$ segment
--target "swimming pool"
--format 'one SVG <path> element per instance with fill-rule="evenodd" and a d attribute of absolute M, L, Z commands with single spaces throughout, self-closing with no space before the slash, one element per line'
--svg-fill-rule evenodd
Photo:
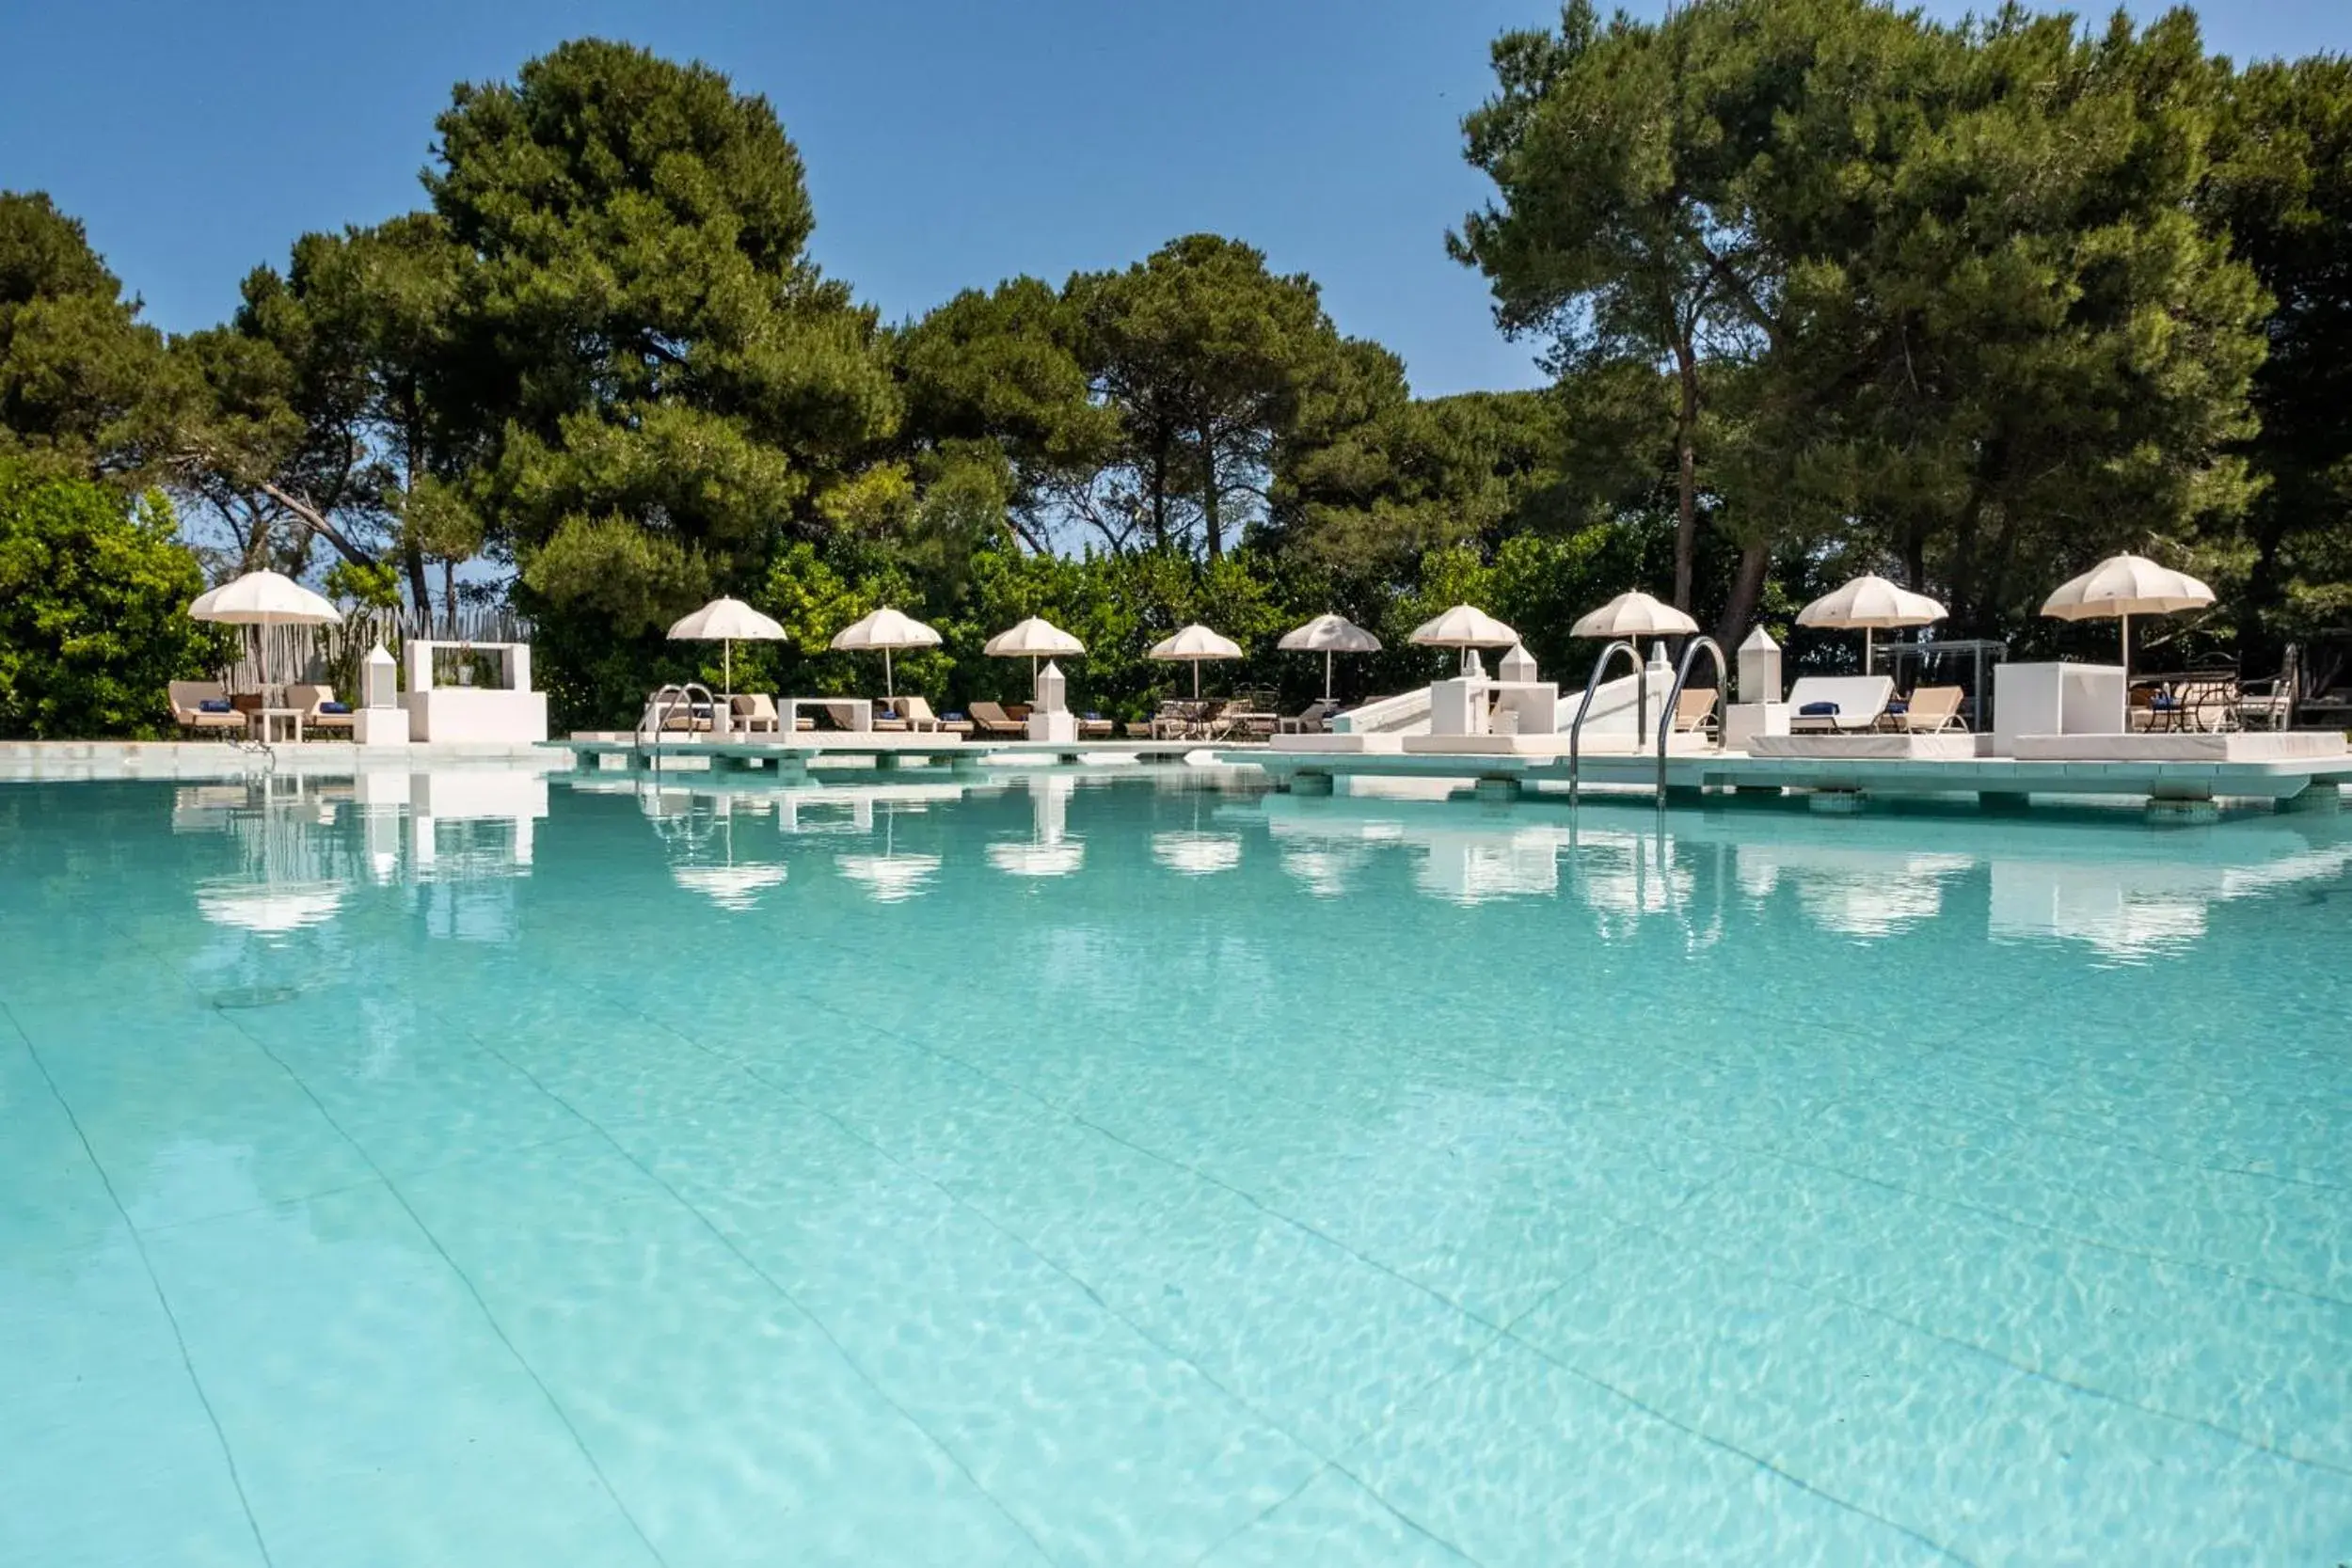
<path fill-rule="evenodd" d="M 219 784 L 24 784 L 0 795 L 0 1561 L 24 1564 L 1105 1564 L 2338 1561 L 2352 1553 L 2352 819 L 2266 815 L 2160 832 L 2129 816 L 1865 815 L 1265 795 L 1234 777 L 1098 771 L 787 790 L 465 773 Z"/>

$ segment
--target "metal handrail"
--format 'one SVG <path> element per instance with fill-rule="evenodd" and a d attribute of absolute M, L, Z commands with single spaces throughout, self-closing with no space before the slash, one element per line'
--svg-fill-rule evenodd
<path fill-rule="evenodd" d="M 1666 797 L 1668 748 L 1677 714 L 1679 697 L 1684 689 L 1695 656 L 1704 648 L 1712 656 L 1717 677 L 1714 709 L 1719 738 L 1724 719 L 1724 695 L 1728 687 L 1727 662 L 1722 647 L 1709 636 L 1694 636 L 1685 647 L 1678 664 L 1676 679 L 1666 699 L 1658 733 L 1657 797 L 1661 809 Z"/>
<path fill-rule="evenodd" d="M 1622 649 L 1632 660 L 1637 683 L 1637 705 L 1646 692 L 1646 675 L 1638 648 L 1629 641 L 1617 639 L 1604 647 L 1594 665 L 1577 712 L 1571 723 L 1568 757 L 1569 791 L 1572 807 L 1578 798 L 1581 749 L 1581 732 L 1605 672 L 1613 655 Z M 1640 721 L 1637 717 L 1636 736 L 1638 740 Z"/>
<path fill-rule="evenodd" d="M 658 773 L 660 766 L 660 739 L 668 718 L 683 705 L 690 720 L 690 734 L 694 693 L 699 692 L 704 704 L 711 709 L 715 724 L 717 702 L 710 690 L 699 682 L 665 684 L 653 694 L 641 715 L 635 733 L 636 745 L 650 755 L 653 768 Z"/>

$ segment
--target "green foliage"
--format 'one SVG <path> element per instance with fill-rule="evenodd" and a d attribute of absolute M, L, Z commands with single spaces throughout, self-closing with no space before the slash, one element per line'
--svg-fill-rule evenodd
<path fill-rule="evenodd" d="M 316 573 L 356 604 L 455 600 L 457 562 L 486 560 L 532 618 L 558 723 L 625 722 L 659 681 L 719 676 L 719 648 L 666 641 L 666 626 L 715 593 L 739 594 L 785 622 L 792 641 L 737 649 L 737 686 L 814 693 L 872 690 L 876 660 L 826 649 L 842 625 L 886 602 L 937 625 L 946 645 L 896 661 L 902 681 L 946 705 L 1026 693 L 1026 662 L 985 659 L 980 642 L 1025 614 L 1046 614 L 1089 644 L 1067 671 L 1078 706 L 1131 718 L 1190 677 L 1144 657 L 1152 641 L 1200 619 L 1246 645 L 1209 683 L 1318 690 L 1321 662 L 1272 650 L 1282 628 L 1330 609 L 1375 629 L 1389 648 L 1341 672 L 1359 693 L 1426 679 L 1446 658 L 1406 641 L 1418 621 L 1466 599 L 1519 626 L 1543 665 L 1572 681 L 1588 654 L 1564 636 L 1576 615 L 1629 586 L 1669 593 L 1733 638 L 1858 570 L 1890 571 L 1949 603 L 1947 630 L 2044 640 L 2035 603 L 2054 581 L 2118 547 L 2154 552 L 2213 578 L 2233 609 L 2206 622 L 2256 655 L 2352 619 L 2352 65 L 2329 57 L 2237 70 L 2207 55 L 2186 13 L 2090 29 L 2012 7 L 1952 24 L 1867 0 L 1691 0 L 1653 23 L 1570 0 L 1555 28 L 1500 39 L 1493 97 L 1466 119 L 1464 151 L 1495 190 L 1448 244 L 1491 285 L 1502 328 L 1544 343 L 1555 384 L 1542 391 L 1416 398 L 1395 354 L 1341 333 L 1307 276 L 1279 274 L 1239 239 L 1191 233 L 1128 266 L 973 290 L 889 330 L 808 259 L 815 218 L 798 153 L 771 105 L 711 70 L 594 39 L 564 44 L 503 80 L 456 88 L 424 182 L 430 210 L 297 241 L 282 266 L 255 269 L 232 322 L 164 346 L 72 223 L 40 197 L 0 196 L 0 450 L 28 473 L 171 481 L 215 564 Z"/>
<path fill-rule="evenodd" d="M 169 730 L 168 681 L 206 677 L 223 663 L 230 651 L 226 637 L 187 618 L 185 608 L 204 588 L 195 556 L 173 540 L 177 522 L 167 500 L 152 490 L 133 498 L 86 480 L 45 478 L 22 459 L 0 459 L 0 735 L 38 738 L 156 736 Z"/>
<path fill-rule="evenodd" d="M 167 363 L 162 335 L 138 321 L 139 303 L 122 298 L 120 283 L 88 246 L 82 224 L 59 213 L 45 194 L 0 192 L 0 456 L 13 456 L 40 473 L 143 483 L 158 467 L 182 384 Z"/>
<path fill-rule="evenodd" d="M 389 562 L 357 563 L 342 562 L 329 568 L 323 582 L 328 596 L 345 605 L 377 610 L 397 610 L 401 605 L 400 583 L 396 568 Z"/>
<path fill-rule="evenodd" d="M 453 330 L 472 436 L 486 451 L 478 498 L 490 535 L 516 556 L 544 620 L 583 614 L 624 633 L 697 571 L 723 585 L 754 581 L 778 541 L 823 535 L 834 491 L 860 483 L 860 457 L 895 430 L 900 403 L 874 321 L 804 257 L 813 220 L 797 153 L 765 100 L 735 92 L 723 74 L 624 45 L 581 40 L 527 64 L 514 82 L 462 87 L 439 121 L 441 164 L 425 178 L 437 217 L 475 261 Z M 590 556 L 612 569 L 641 562 L 660 580 L 629 591 L 577 569 Z M 642 551 L 618 552 L 621 529 L 646 535 Z"/>
<path fill-rule="evenodd" d="M 2217 126 L 2213 167 L 2200 204 L 2271 295 L 2267 356 L 2255 376 L 2252 399 L 2260 429 L 2241 447 L 2261 487 L 2247 517 L 2248 572 L 2240 636 L 2245 653 L 2274 658 L 2281 642 L 2352 626 L 2352 59 L 2329 56 L 2254 65 L 2232 83 Z"/>

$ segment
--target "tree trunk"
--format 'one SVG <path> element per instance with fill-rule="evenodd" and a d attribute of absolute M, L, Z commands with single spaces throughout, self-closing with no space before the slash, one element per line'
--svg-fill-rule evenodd
<path fill-rule="evenodd" d="M 430 619 L 431 600 L 423 553 L 411 538 L 404 543 L 403 550 L 408 584 L 414 607 L 419 615 Z"/>
<path fill-rule="evenodd" d="M 405 469 L 403 480 L 404 503 L 414 495 L 421 460 L 422 420 L 421 389 L 417 378 L 411 376 L 403 388 L 405 417 L 404 422 Z M 406 503 L 403 508 L 403 551 L 414 609 L 429 626 L 431 604 L 423 555 L 415 535 L 415 527 Z"/>
<path fill-rule="evenodd" d="M 1677 364 L 1679 394 L 1677 420 L 1678 510 L 1675 546 L 1673 605 L 1688 612 L 1692 601 L 1697 519 L 1695 506 L 1695 426 L 1700 400 L 1694 346 L 1687 333 L 1677 332 L 1674 347 Z"/>
<path fill-rule="evenodd" d="M 1728 655 L 1737 648 L 1760 600 L 1770 565 L 1770 544 L 1759 541 L 1743 546 L 1731 590 L 1714 638 Z"/>
<path fill-rule="evenodd" d="M 1168 537 L 1167 494 L 1168 486 L 1168 443 L 1163 436 L 1156 451 L 1151 468 L 1151 499 L 1152 544 L 1155 549 L 1165 549 Z"/>
<path fill-rule="evenodd" d="M 1213 434 L 1208 426 L 1204 425 L 1200 432 L 1203 478 L 1203 530 L 1207 559 L 1213 562 L 1220 557 L 1222 549 L 1219 487 Z"/>
<path fill-rule="evenodd" d="M 454 583 L 455 561 L 450 557 L 442 560 L 442 594 L 443 611 L 448 620 L 451 631 L 454 633 L 456 626 L 455 610 L 457 604 Z"/>
<path fill-rule="evenodd" d="M 1902 554 L 1906 586 L 1913 592 L 1925 594 L 1926 590 L 1924 559 L 1925 544 L 1925 530 L 1915 526 L 1906 530 Z"/>

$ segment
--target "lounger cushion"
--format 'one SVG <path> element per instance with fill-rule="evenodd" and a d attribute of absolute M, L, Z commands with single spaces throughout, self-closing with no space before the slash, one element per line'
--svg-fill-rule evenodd
<path fill-rule="evenodd" d="M 347 715 L 353 711 L 349 705 L 342 702 L 325 702 L 320 705 L 318 711 L 324 714 Z"/>
<path fill-rule="evenodd" d="M 1835 717 L 1841 711 L 1838 703 L 1828 701 L 1806 703 L 1798 711 L 1801 717 Z"/>
<path fill-rule="evenodd" d="M 204 713 L 215 714 L 227 714 L 235 711 L 233 705 L 228 698 L 207 698 L 199 701 L 198 710 Z"/>

